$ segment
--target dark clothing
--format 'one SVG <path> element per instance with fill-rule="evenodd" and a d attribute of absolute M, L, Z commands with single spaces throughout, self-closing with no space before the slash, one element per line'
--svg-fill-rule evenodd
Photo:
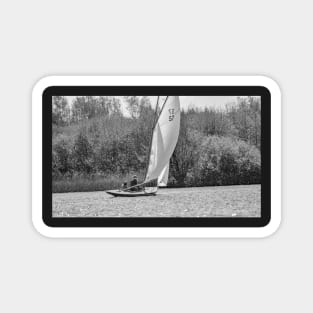
<path fill-rule="evenodd" d="M 127 183 L 123 183 L 122 185 L 122 189 L 126 189 L 127 187 Z"/>
<path fill-rule="evenodd" d="M 135 177 L 132 181 L 131 179 L 130 186 L 135 186 L 139 183 L 137 183 L 137 179 Z M 134 187 L 129 189 L 132 191 L 136 191 L 139 189 L 136 187 Z"/>

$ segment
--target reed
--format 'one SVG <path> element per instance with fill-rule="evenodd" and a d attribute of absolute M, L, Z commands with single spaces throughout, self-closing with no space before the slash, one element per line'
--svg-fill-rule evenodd
<path fill-rule="evenodd" d="M 100 191 L 112 189 L 116 189 L 120 188 L 122 183 L 125 181 L 129 182 L 133 174 L 123 175 L 109 175 L 103 176 L 105 175 L 93 174 L 95 175 L 85 176 L 61 177 L 57 179 L 53 179 L 52 184 L 52 192 L 55 193 L 78 192 L 96 191 Z M 143 178 L 141 173 L 137 174 L 139 181 Z"/>

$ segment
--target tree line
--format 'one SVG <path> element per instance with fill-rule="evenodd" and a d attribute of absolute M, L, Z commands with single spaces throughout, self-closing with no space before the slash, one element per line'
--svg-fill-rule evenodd
<path fill-rule="evenodd" d="M 75 186 L 75 180 L 79 179 L 88 181 L 89 190 L 93 188 L 92 180 L 112 181 L 112 177 L 116 177 L 113 188 L 122 179 L 126 179 L 135 172 L 139 178 L 143 178 L 147 163 L 148 153 L 155 111 L 148 97 L 124 97 L 124 108 L 119 98 L 113 97 L 75 97 L 71 107 L 64 96 L 53 97 L 52 124 L 53 122 L 52 167 L 54 191 L 62 191 L 62 188 L 56 188 L 58 182 L 65 181 L 74 187 L 65 190 L 77 191 L 82 188 Z M 201 186 L 260 183 L 261 177 L 261 161 L 260 154 L 261 132 L 261 108 L 260 97 L 238 97 L 236 104 L 228 105 L 224 109 L 208 108 L 201 110 L 194 108 L 190 108 L 181 112 L 181 124 L 178 142 L 175 150 L 170 160 L 169 184 L 175 186 Z M 102 188 L 99 183 L 97 189 Z"/>

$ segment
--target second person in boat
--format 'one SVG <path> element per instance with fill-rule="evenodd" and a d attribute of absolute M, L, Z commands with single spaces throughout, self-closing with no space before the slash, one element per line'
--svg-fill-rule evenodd
<path fill-rule="evenodd" d="M 137 177 L 138 176 L 134 175 L 132 180 L 130 182 L 130 186 L 131 186 L 130 190 L 133 191 L 138 191 L 138 187 L 133 187 L 135 186 L 139 183 L 137 181 Z"/>

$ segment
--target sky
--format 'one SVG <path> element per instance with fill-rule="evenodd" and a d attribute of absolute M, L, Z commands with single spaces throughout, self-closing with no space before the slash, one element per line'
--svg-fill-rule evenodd
<path fill-rule="evenodd" d="M 188 107 L 193 107 L 201 109 L 210 108 L 214 107 L 215 108 L 224 108 L 226 104 L 231 103 L 236 103 L 237 96 L 180 96 L 180 103 L 182 108 L 184 109 L 188 109 Z"/>
<path fill-rule="evenodd" d="M 237 101 L 237 96 L 179 96 L 181 107 L 183 109 L 193 108 L 191 107 L 202 109 L 215 107 L 213 108 L 219 108 L 223 109 L 227 103 L 236 103 Z M 151 103 L 154 108 L 155 105 L 157 100 L 157 96 L 151 96 L 150 99 Z M 74 96 L 66 96 L 67 100 L 68 98 L 68 103 L 71 105 L 73 101 L 76 97 Z M 123 97 L 121 96 L 116 98 L 120 98 L 122 105 L 122 109 L 126 107 L 126 105 Z"/>

